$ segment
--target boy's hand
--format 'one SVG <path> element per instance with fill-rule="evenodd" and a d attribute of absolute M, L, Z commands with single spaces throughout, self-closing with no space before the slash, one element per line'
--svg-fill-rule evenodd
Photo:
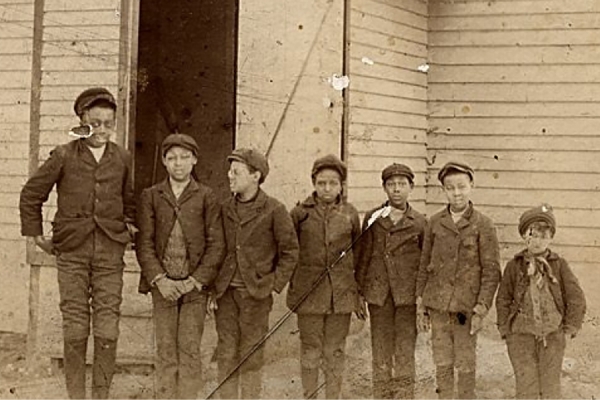
<path fill-rule="evenodd" d="M 358 307 L 356 312 L 355 313 L 358 319 L 362 320 L 366 320 L 368 317 L 367 303 L 362 295 L 358 295 Z"/>
<path fill-rule="evenodd" d="M 215 295 L 213 292 L 209 292 L 208 296 L 206 309 L 207 315 L 210 318 L 214 316 L 215 312 L 218 308 L 218 307 Z"/>
<path fill-rule="evenodd" d="M 577 336 L 578 332 L 579 331 L 575 328 L 571 326 L 564 326 L 563 329 L 564 333 L 568 338 L 573 339 Z"/>
<path fill-rule="evenodd" d="M 158 289 L 161 294 L 166 300 L 174 302 L 178 300 L 182 293 L 180 293 L 177 286 L 177 282 L 170 279 L 166 277 L 164 277 L 156 281 L 156 285 Z"/>
<path fill-rule="evenodd" d="M 175 282 L 177 288 L 180 294 L 183 295 L 187 294 L 191 292 L 196 288 L 197 288 L 196 281 L 192 277 L 188 277 L 187 279 Z"/>
<path fill-rule="evenodd" d="M 416 301 L 417 311 L 416 310 L 417 316 L 417 332 L 422 333 L 428 332 L 431 328 L 431 323 L 429 315 L 426 308 L 422 303 L 422 298 L 418 297 Z"/>
<path fill-rule="evenodd" d="M 474 313 L 471 318 L 471 323 L 470 334 L 473 335 L 477 334 L 483 327 L 483 321 L 484 317 L 479 314 L 475 313 Z"/>
<path fill-rule="evenodd" d="M 41 236 L 35 236 L 34 240 L 35 240 L 36 245 L 42 249 L 42 250 L 48 254 L 52 255 L 56 255 L 56 250 L 53 245 L 52 240 L 44 238 L 44 236 L 39 235 Z"/>

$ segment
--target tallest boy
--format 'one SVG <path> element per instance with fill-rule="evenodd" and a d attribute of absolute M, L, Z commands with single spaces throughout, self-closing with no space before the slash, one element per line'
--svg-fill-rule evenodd
<path fill-rule="evenodd" d="M 125 246 L 131 238 L 129 222 L 134 221 L 135 206 L 131 181 L 131 167 L 129 153 L 109 140 L 114 134 L 116 103 L 111 93 L 102 88 L 91 88 L 80 94 L 74 103 L 74 110 L 82 124 L 92 126 L 92 135 L 56 147 L 47 160 L 27 182 L 21 192 L 20 207 L 22 234 L 34 238 L 37 245 L 48 253 L 56 255 L 61 312 L 63 319 L 65 376 L 69 398 L 85 398 L 85 358 L 90 326 L 90 306 L 93 311 L 94 359 L 93 365 L 92 394 L 93 398 L 107 398 L 115 363 L 123 279 L 123 257 Z M 42 219 L 42 208 L 55 184 L 58 192 L 58 209 L 54 217 L 52 239 L 47 241 L 43 236 Z"/>

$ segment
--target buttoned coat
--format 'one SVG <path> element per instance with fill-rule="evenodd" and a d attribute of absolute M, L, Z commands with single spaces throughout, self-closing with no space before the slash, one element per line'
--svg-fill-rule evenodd
<path fill-rule="evenodd" d="M 293 209 L 291 215 L 300 245 L 300 257 L 290 282 L 287 297 L 287 304 L 290 309 L 298 303 L 304 294 L 310 291 L 310 295 L 303 301 L 295 311 L 306 314 L 349 313 L 356 311 L 358 296 L 357 285 L 355 279 L 355 269 L 359 257 L 355 249 L 346 252 L 339 262 L 332 267 L 332 265 L 360 234 L 360 223 L 358 213 L 354 206 L 340 199 L 335 203 L 329 206 L 319 203 L 313 194 Z M 316 284 L 317 280 L 325 271 L 326 275 Z"/>
<path fill-rule="evenodd" d="M 546 259 L 557 282 L 548 281 L 549 289 L 554 299 L 557 309 L 562 316 L 562 328 L 576 331 L 581 328 L 586 309 L 586 300 L 582 289 L 576 277 L 569 266 L 567 261 L 554 252 L 550 251 Z M 498 329 L 503 337 L 510 333 L 512 322 L 517 313 L 524 312 L 522 305 L 530 283 L 530 278 L 527 274 L 527 266 L 525 262 L 526 250 L 516 254 L 513 259 L 509 261 L 504 271 L 496 300 L 497 318 Z"/>
<path fill-rule="evenodd" d="M 458 222 L 454 223 L 448 207 L 432 216 L 425 233 L 422 254 L 417 281 L 417 296 L 421 296 L 424 306 L 440 311 L 470 313 L 478 303 L 489 309 L 500 280 L 499 247 L 495 228 L 492 220 L 475 209 L 471 202 L 467 210 Z"/>
<path fill-rule="evenodd" d="M 150 283 L 156 276 L 165 272 L 161 262 L 163 258 L 165 249 L 176 220 L 178 219 L 184 235 L 191 269 L 190 274 L 195 280 L 204 285 L 210 286 L 214 281 L 225 254 L 225 242 L 220 207 L 215 196 L 210 188 L 192 179 L 177 200 L 167 179 L 143 191 L 139 202 L 138 219 L 139 232 L 137 236 L 136 253 L 142 272 L 140 279 L 139 292 L 144 293 L 150 292 Z"/>
<path fill-rule="evenodd" d="M 367 302 L 374 305 L 383 306 L 390 290 L 395 306 L 408 305 L 415 305 L 416 282 L 427 221 L 425 217 L 409 205 L 403 218 L 395 223 L 388 217 L 377 219 L 369 229 L 368 222 L 371 217 L 380 207 L 371 210 L 365 216 L 363 224 L 364 235 L 361 239 L 361 258 L 357 271 L 357 277 L 359 289 Z"/>
<path fill-rule="evenodd" d="M 283 290 L 290 278 L 298 259 L 298 244 L 292 220 L 284 205 L 259 189 L 256 199 L 252 203 L 252 208 L 243 220 L 239 218 L 236 209 L 236 200 L 233 196 L 223 204 L 222 211 L 226 244 L 226 256 L 215 282 L 217 297 L 221 296 L 227 289 L 237 266 L 244 281 L 249 294 L 256 299 L 262 299 L 268 297 L 274 289 L 278 293 Z"/>
<path fill-rule="evenodd" d="M 108 142 L 102 157 L 98 162 L 83 140 L 75 140 L 66 144 L 56 147 L 45 162 L 30 178 L 21 190 L 20 203 L 21 231 L 23 236 L 38 236 L 43 234 L 42 223 L 42 206 L 48 199 L 55 184 L 57 189 L 57 211 L 54 217 L 52 239 L 55 249 L 61 252 L 71 251 L 77 247 L 98 227 L 112 240 L 124 244 L 132 240 L 125 223 L 135 221 L 135 203 L 132 184 L 131 159 L 127 151 L 114 143 Z"/>

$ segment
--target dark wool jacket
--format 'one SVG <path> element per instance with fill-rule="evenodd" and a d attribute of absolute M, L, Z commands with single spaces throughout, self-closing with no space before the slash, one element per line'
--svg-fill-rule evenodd
<path fill-rule="evenodd" d="M 236 210 L 236 200 L 233 196 L 222 205 L 222 212 L 226 243 L 226 256 L 215 282 L 217 297 L 219 297 L 227 290 L 237 266 L 247 289 L 252 297 L 259 299 L 268 297 L 273 291 L 280 292 L 284 289 L 290 278 L 298 259 L 298 243 L 291 218 L 284 205 L 277 200 L 267 195 L 260 188 L 256 198 L 252 204 L 253 209 L 245 220 L 240 220 Z"/>
<path fill-rule="evenodd" d="M 56 147 L 45 162 L 27 182 L 21 191 L 20 202 L 21 232 L 23 236 L 37 236 L 43 234 L 42 223 L 42 206 L 47 200 L 52 189 L 56 183 L 58 198 L 58 209 L 54 217 L 52 239 L 56 249 L 63 252 L 70 251 L 77 247 L 98 227 L 113 240 L 125 244 L 131 240 L 126 223 L 135 221 L 135 205 L 131 175 L 131 159 L 127 151 L 112 142 L 108 143 L 102 158 L 97 162 L 90 150 L 83 140 L 75 140 L 66 144 Z"/>
<path fill-rule="evenodd" d="M 424 243 L 417 281 L 416 295 L 422 297 L 423 305 L 439 311 L 450 312 L 472 312 L 474 307 L 479 304 L 490 308 L 500 280 L 499 246 L 494 225 L 491 219 L 474 209 L 471 203 L 468 209 L 458 223 L 454 223 L 448 207 L 433 215 L 425 232 Z"/>
<path fill-rule="evenodd" d="M 291 309 L 312 286 L 320 276 L 360 234 L 360 223 L 357 210 L 352 205 L 341 200 L 327 208 L 316 200 L 314 193 L 292 210 L 291 214 L 300 244 L 300 255 L 298 264 L 291 279 L 287 297 L 287 305 Z M 323 314 L 328 313 L 350 313 L 356 311 L 358 296 L 357 285 L 355 279 L 355 266 L 358 260 L 355 250 L 348 252 L 326 275 L 297 309 L 297 313 Z"/>
<path fill-rule="evenodd" d="M 357 278 L 360 291 L 368 303 L 383 306 L 390 290 L 395 306 L 415 304 L 415 297 L 416 283 L 427 220 L 423 215 L 416 211 L 409 205 L 404 217 L 395 224 L 389 217 L 377 219 L 369 229 L 365 231 L 361 240 L 361 259 L 357 271 Z M 363 230 L 367 229 L 367 224 L 373 213 L 382 207 L 378 207 L 368 212 L 365 216 L 363 224 Z"/>
<path fill-rule="evenodd" d="M 138 226 L 140 231 L 137 236 L 136 252 L 142 271 L 139 288 L 140 293 L 147 293 L 150 289 L 149 283 L 158 275 L 165 272 L 161 264 L 166 246 L 177 218 L 178 218 L 186 241 L 186 246 L 190 264 L 190 276 L 200 283 L 209 286 L 213 283 L 225 254 L 225 242 L 219 204 L 211 189 L 193 179 L 177 200 L 167 179 L 162 182 L 144 190 L 141 195 L 138 212 Z"/>
<path fill-rule="evenodd" d="M 568 265 L 567 261 L 551 250 L 546 258 L 557 282 L 548 281 L 550 291 L 554 299 L 557 309 L 563 317 L 562 324 L 563 328 L 572 328 L 578 331 L 581 327 L 586 310 L 586 302 L 584 294 L 576 277 Z M 515 316 L 519 313 L 524 311 L 522 307 L 523 301 L 530 283 L 530 278 L 526 273 L 525 250 L 515 255 L 506 266 L 499 289 L 496 301 L 497 317 L 497 323 L 500 333 L 504 337 L 511 332 L 511 326 Z"/>

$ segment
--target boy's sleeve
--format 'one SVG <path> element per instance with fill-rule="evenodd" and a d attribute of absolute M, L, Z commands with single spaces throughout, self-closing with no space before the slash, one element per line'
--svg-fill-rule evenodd
<path fill-rule="evenodd" d="M 561 266 L 560 271 L 562 284 L 563 300 L 565 304 L 565 315 L 563 319 L 563 324 L 565 328 L 570 328 L 578 331 L 582 325 L 586 310 L 586 302 L 584 293 L 579 283 L 577 278 L 569 266 L 566 260 L 561 259 Z"/>
<path fill-rule="evenodd" d="M 19 205 L 21 225 L 21 234 L 24 236 L 38 236 L 43 235 L 43 224 L 42 209 L 43 205 L 48 199 L 50 192 L 60 178 L 63 162 L 62 148 L 58 147 L 51 152 L 49 157 L 43 164 L 29 179 L 21 190 Z"/>
<path fill-rule="evenodd" d="M 499 246 L 495 226 L 491 220 L 485 219 L 481 227 L 479 239 L 479 252 L 480 264 L 482 268 L 481 274 L 480 289 L 477 301 L 477 305 L 482 305 L 486 307 L 485 314 L 491 308 L 494 296 L 499 284 L 501 275 Z"/>
<path fill-rule="evenodd" d="M 139 204 L 139 209 L 137 215 L 137 226 L 139 231 L 136 237 L 136 255 L 143 274 L 148 282 L 152 282 L 157 276 L 165 272 L 156 253 L 155 232 L 155 213 L 152 200 L 152 194 L 150 189 L 146 189 L 142 192 Z"/>
<path fill-rule="evenodd" d="M 364 281 L 373 250 L 373 237 L 372 230 L 368 226 L 368 221 L 372 213 L 369 212 L 365 215 L 362 226 L 363 233 L 361 238 L 358 243 L 359 249 L 358 261 L 355 270 L 355 279 L 358 285 L 359 292 L 363 294 Z"/>
<path fill-rule="evenodd" d="M 433 242 L 431 223 L 426 223 L 423 238 L 421 257 L 419 266 L 419 270 L 417 275 L 416 290 L 416 297 L 422 297 L 428 278 L 428 267 L 431 260 L 431 254 Z"/>
<path fill-rule="evenodd" d="M 132 224 L 136 222 L 136 210 L 135 197 L 133 185 L 132 160 L 131 155 L 126 151 L 125 163 L 126 161 L 126 173 L 123 180 L 123 191 L 122 191 L 124 211 L 125 222 L 128 223 L 132 223 Z"/>
<path fill-rule="evenodd" d="M 282 291 L 290 279 L 298 262 L 299 254 L 299 246 L 296 232 L 292 218 L 285 208 L 282 204 L 278 204 L 274 210 L 274 233 L 278 248 L 278 263 L 275 269 L 275 278 L 274 289 L 278 294 Z"/>
<path fill-rule="evenodd" d="M 359 263 L 362 251 L 362 247 L 360 245 L 359 240 L 361 233 L 361 224 L 357 209 L 353 209 L 351 224 L 352 224 L 352 243 L 354 243 L 352 250 L 355 275 L 357 270 Z"/>
<path fill-rule="evenodd" d="M 515 265 L 513 260 L 506 265 L 500 284 L 496 300 L 497 322 L 497 326 L 500 334 L 503 338 L 510 333 L 509 320 L 511 309 L 514 300 L 515 284 Z"/>
<path fill-rule="evenodd" d="M 215 196 L 212 192 L 208 192 L 205 198 L 204 207 L 204 220 L 205 250 L 197 268 L 192 275 L 195 280 L 204 285 L 211 285 L 216 277 L 225 256 L 225 241 L 223 225 L 221 213 L 221 208 Z"/>

